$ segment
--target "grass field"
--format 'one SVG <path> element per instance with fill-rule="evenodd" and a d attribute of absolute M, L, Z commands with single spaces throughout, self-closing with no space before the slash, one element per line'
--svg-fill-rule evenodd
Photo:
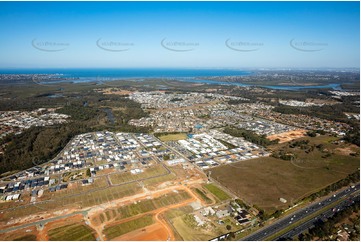
<path fill-rule="evenodd" d="M 134 220 L 133 220 L 123 223 L 111 226 L 105 227 L 104 231 L 103 232 L 108 240 L 113 239 L 117 237 L 132 231 L 148 226 L 154 223 L 153 219 L 151 215 L 147 215 Z"/>
<path fill-rule="evenodd" d="M 175 141 L 187 139 L 187 135 L 184 133 L 181 133 L 177 134 L 169 134 L 160 136 L 159 139 L 164 142 L 167 141 Z"/>
<path fill-rule="evenodd" d="M 346 155 L 345 151 L 356 151 L 360 148 L 347 144 L 339 145 L 335 145 L 331 143 L 336 138 L 325 136 L 310 138 L 310 145 L 316 145 L 323 144 L 323 148 L 333 153 L 328 158 L 321 158 L 326 153 L 316 149 L 308 153 L 298 147 L 290 148 L 289 143 L 281 144 L 271 147 L 273 150 L 282 149 L 293 153 L 297 156 L 293 161 L 289 161 L 268 157 L 242 161 L 212 169 L 212 177 L 247 202 L 255 205 L 271 212 L 279 208 L 284 208 L 297 201 L 303 197 L 315 192 L 328 185 L 346 177 L 350 173 L 354 172 L 360 167 L 359 156 L 354 156 Z M 283 205 L 278 199 L 282 197 L 289 201 Z"/>
<path fill-rule="evenodd" d="M 197 188 L 193 188 L 195 189 L 192 189 L 197 195 L 198 196 L 207 204 L 211 204 L 212 202 L 212 200 L 208 197 L 207 196 L 203 191 Z"/>
<path fill-rule="evenodd" d="M 48 232 L 49 240 L 54 241 L 90 241 L 95 240 L 95 237 L 92 230 L 87 226 L 82 224 L 70 224 L 64 226 L 49 230 Z"/>
<path fill-rule="evenodd" d="M 184 214 L 182 216 L 174 217 L 176 218 L 172 219 L 172 224 L 184 241 L 206 241 L 211 239 L 217 236 L 219 232 L 212 230 L 206 230 L 198 228 L 196 224 L 192 223 L 191 223 L 186 219 L 184 218 L 188 215 Z"/>
<path fill-rule="evenodd" d="M 227 200 L 231 198 L 228 194 L 215 185 L 213 184 L 207 184 L 203 186 L 205 187 L 205 188 L 215 196 L 218 200 L 223 201 Z"/>

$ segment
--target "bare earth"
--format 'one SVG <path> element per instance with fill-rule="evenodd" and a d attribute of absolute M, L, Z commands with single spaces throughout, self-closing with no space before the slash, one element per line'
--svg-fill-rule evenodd
<path fill-rule="evenodd" d="M 142 229 L 136 230 L 122 236 L 116 238 L 113 240 L 124 241 L 165 241 L 168 239 L 168 235 L 166 229 L 165 231 L 163 227 L 160 223 L 156 223 Z"/>
<path fill-rule="evenodd" d="M 25 231 L 21 234 L 33 234 L 37 240 L 49 240 L 48 234 L 49 230 L 69 224 L 78 223 L 83 223 L 91 228 L 94 232 L 95 237 L 104 240 L 108 239 L 103 235 L 103 227 L 115 224 L 120 224 L 133 219 L 141 217 L 147 214 L 153 215 L 154 224 L 138 230 L 132 231 L 117 238 L 114 240 L 176 240 L 173 229 L 163 217 L 164 213 L 171 209 L 187 206 L 192 202 L 198 201 L 203 204 L 204 202 L 197 197 L 190 188 L 207 182 L 204 176 L 197 170 L 190 170 L 181 174 L 178 169 L 172 167 L 177 175 L 176 179 L 162 183 L 157 184 L 157 186 L 149 187 L 142 192 L 129 196 L 116 199 L 106 203 L 89 207 L 78 207 L 55 210 L 44 211 L 36 214 L 20 217 L 8 224 L 2 224 L 1 229 L 42 221 L 43 228 L 38 230 L 33 227 L 28 227 L 9 232 L 9 239 L 17 238 L 19 231 Z M 191 198 L 169 206 L 164 207 L 131 217 L 118 220 L 112 219 L 102 222 L 95 218 L 108 209 L 115 208 L 129 204 L 139 200 L 148 199 L 151 197 L 156 197 L 182 190 L 187 192 Z M 64 218 L 59 217 L 82 211 L 85 213 L 75 215 Z M 186 175 L 190 175 L 185 185 L 184 180 Z M 56 219 L 52 221 L 46 221 L 49 219 Z"/>
<path fill-rule="evenodd" d="M 268 139 L 273 140 L 278 139 L 280 140 L 279 143 L 282 143 L 290 141 L 295 139 L 300 138 L 305 136 L 307 131 L 303 129 L 298 129 L 300 130 L 295 130 L 278 134 L 267 136 Z"/>
<path fill-rule="evenodd" d="M 168 210 L 181 207 L 186 206 L 190 203 L 196 201 L 201 201 L 195 195 L 188 187 L 182 186 L 174 186 L 165 190 L 169 192 L 175 190 L 183 190 L 187 191 L 192 198 L 177 204 L 172 205 L 168 206 L 155 210 L 145 213 L 121 220 L 117 221 L 116 224 L 123 223 L 127 221 L 132 220 L 138 217 L 144 216 L 146 214 L 154 214 L 154 216 L 156 223 L 145 228 L 136 230 L 126 234 L 120 236 L 113 239 L 113 240 L 118 241 L 139 241 L 146 240 L 144 241 L 151 240 L 168 240 L 173 241 L 175 240 L 174 233 L 172 229 L 164 219 L 162 219 L 162 214 Z M 97 231 L 99 231 L 99 227 L 103 229 L 106 225 L 111 224 L 111 220 L 110 223 L 104 223 L 99 226 L 95 226 L 91 224 L 91 227 Z M 150 226 L 152 230 L 147 230 Z M 164 191 L 162 194 L 168 193 Z M 146 229 L 146 231 L 142 230 Z M 165 239 L 162 238 L 165 237 Z"/>
<path fill-rule="evenodd" d="M 123 95 L 128 95 L 134 92 L 132 92 L 132 91 L 120 89 L 118 88 L 106 88 L 108 89 L 104 89 L 102 90 L 103 94 L 108 94 Z"/>

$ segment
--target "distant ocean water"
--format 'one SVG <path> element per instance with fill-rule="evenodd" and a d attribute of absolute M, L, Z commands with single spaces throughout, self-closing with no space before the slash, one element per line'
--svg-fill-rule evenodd
<path fill-rule="evenodd" d="M 156 78 L 174 79 L 185 82 L 225 85 L 248 86 L 254 86 L 252 85 L 239 83 L 210 80 L 206 77 L 245 76 L 254 74 L 254 72 L 235 69 L 187 69 L 165 68 L 131 68 L 115 69 L 107 68 L 65 69 L 56 68 L 58 69 L 0 69 L 0 74 L 51 74 L 58 75 L 65 78 L 76 78 L 76 80 L 71 80 L 75 83 L 98 81 L 110 81 L 114 80 L 135 78 L 139 79 Z M 334 84 L 312 86 L 259 86 L 266 88 L 284 90 L 298 90 L 316 88 L 327 88 L 337 90 L 341 90 L 341 85 L 336 83 Z"/>
<path fill-rule="evenodd" d="M 205 77 L 218 76 L 241 76 L 248 75 L 252 74 L 252 72 L 234 69 L 189 69 L 155 68 L 142 68 L 106 69 L 95 68 L 79 69 L 62 69 L 6 69 L 0 70 L 0 74 L 61 74 L 65 77 L 82 78 L 152 78 L 177 78 L 175 77 L 184 78 Z"/>

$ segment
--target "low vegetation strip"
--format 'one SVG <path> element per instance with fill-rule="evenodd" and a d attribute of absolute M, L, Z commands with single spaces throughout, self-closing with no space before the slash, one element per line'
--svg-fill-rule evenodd
<path fill-rule="evenodd" d="M 227 200 L 231 198 L 229 195 L 218 187 L 213 184 L 207 184 L 203 186 L 214 195 L 215 195 L 215 197 L 221 201 Z"/>
<path fill-rule="evenodd" d="M 252 131 L 246 130 L 246 129 L 230 127 L 226 127 L 223 131 L 225 133 L 235 137 L 242 137 L 246 140 L 253 143 L 258 144 L 256 145 L 266 146 L 274 144 L 277 144 L 279 140 L 275 140 L 271 141 L 268 139 L 267 139 L 265 135 L 259 135 Z"/>
<path fill-rule="evenodd" d="M 103 232 L 108 240 L 113 239 L 117 237 L 130 232 L 153 224 L 153 219 L 151 215 L 147 215 L 134 220 L 108 227 L 105 228 Z"/>
<path fill-rule="evenodd" d="M 80 224 L 71 224 L 67 225 L 49 230 L 48 234 L 49 238 L 49 240 L 54 241 L 90 241 L 95 240 L 95 237 L 92 230 L 88 227 L 86 225 Z"/>
<path fill-rule="evenodd" d="M 196 188 L 194 189 L 193 189 L 200 198 L 205 201 L 206 204 L 211 204 L 212 202 L 212 200 L 204 194 L 204 192 L 197 188 Z"/>
<path fill-rule="evenodd" d="M 125 218 L 130 217 L 147 212 L 163 207 L 179 203 L 187 199 L 191 198 L 189 194 L 187 192 L 183 191 L 179 191 L 178 193 L 174 193 L 168 194 L 149 200 L 144 200 L 135 204 L 131 204 L 127 206 L 124 206 L 118 209 L 118 212 L 121 216 L 121 218 Z"/>

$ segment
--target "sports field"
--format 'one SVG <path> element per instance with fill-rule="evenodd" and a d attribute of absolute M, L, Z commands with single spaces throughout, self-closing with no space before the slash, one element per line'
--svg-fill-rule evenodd
<path fill-rule="evenodd" d="M 160 136 L 159 139 L 164 142 L 167 141 L 175 141 L 187 139 L 187 135 L 184 133 L 181 133 L 177 134 L 169 134 Z"/>

